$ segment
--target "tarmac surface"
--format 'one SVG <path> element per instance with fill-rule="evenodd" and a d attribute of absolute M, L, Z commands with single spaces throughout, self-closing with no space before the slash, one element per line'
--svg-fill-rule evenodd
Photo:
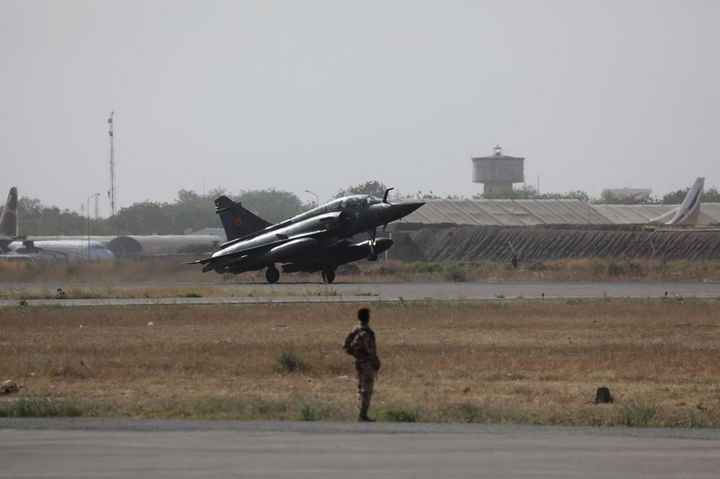
<path fill-rule="evenodd" d="M 273 422 L 136 421 L 119 419 L 0 419 L 0 478 L 132 478 L 139 477 L 172 478 L 208 477 L 307 478 L 464 478 L 468 477 L 511 478 L 526 477 L 545 478 L 717 478 L 720 467 L 720 430 L 631 429 L 627 428 L 560 428 L 556 427 L 379 423 L 374 424 Z"/>
<path fill-rule="evenodd" d="M 262 284 L 231 286 L 216 286 L 224 296 L 193 298 L 182 297 L 153 299 L 144 298 L 120 299 L 47 299 L 27 300 L 28 306 L 79 306 L 177 304 L 232 304 L 338 302 L 350 303 L 391 302 L 423 300 L 479 300 L 557 298 L 643 298 L 678 297 L 720 298 L 720 282 L 570 282 L 548 281 L 509 281 L 505 282 L 466 282 L 462 283 L 440 282 L 410 283 L 339 283 L 328 285 L 313 283 Z M 0 300 L 0 306 L 18 306 L 19 300 Z M 247 295 L 248 287 L 252 288 L 252 296 Z"/>

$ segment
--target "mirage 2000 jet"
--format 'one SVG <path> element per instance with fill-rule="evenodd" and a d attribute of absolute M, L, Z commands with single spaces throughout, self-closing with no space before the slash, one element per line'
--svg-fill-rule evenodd
<path fill-rule="evenodd" d="M 203 272 L 212 271 L 219 273 L 239 273 L 266 268 L 265 275 L 269 284 L 279 281 L 280 273 L 276 265 L 281 265 L 283 272 L 321 272 L 323 281 L 330 284 L 334 281 L 336 268 L 340 265 L 365 258 L 372 260 L 392 246 L 393 240 L 385 238 L 376 238 L 376 229 L 405 216 L 425 204 L 421 202 L 390 204 L 387 199 L 390 189 L 386 190 L 382 200 L 370 195 L 355 195 L 339 198 L 274 225 L 267 222 L 224 195 L 215 200 L 216 210 L 222 222 L 228 241 L 209 257 L 192 263 L 203 265 Z M 369 235 L 369 239 L 361 242 L 352 242 L 351 237 L 365 232 Z"/>

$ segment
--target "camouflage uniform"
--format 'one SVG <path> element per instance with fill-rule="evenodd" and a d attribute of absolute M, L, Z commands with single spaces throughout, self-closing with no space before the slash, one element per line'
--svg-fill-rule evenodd
<path fill-rule="evenodd" d="M 344 350 L 355 358 L 355 365 L 358 377 L 359 406 L 360 410 L 359 418 L 362 420 L 368 420 L 367 416 L 374 387 L 375 378 L 381 366 L 380 360 L 377 355 L 375 335 L 371 328 L 366 324 L 355 328 L 347 337 L 344 344 Z"/>

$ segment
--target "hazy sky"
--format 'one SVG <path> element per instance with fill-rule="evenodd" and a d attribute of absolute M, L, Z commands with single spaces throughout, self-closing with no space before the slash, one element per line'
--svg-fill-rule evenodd
<path fill-rule="evenodd" d="M 308 202 L 307 188 L 326 198 L 345 186 L 376 178 L 408 194 L 418 190 L 469 195 L 482 189 L 471 181 L 471 156 L 488 154 L 497 142 L 510 154 L 526 157 L 526 181 L 534 185 L 539 174 L 541 191 L 585 190 L 597 195 L 603 187 L 650 187 L 657 194 L 689 186 L 696 176 L 706 176 L 709 185 L 720 185 L 720 60 L 720 1 L 558 1 L 226 1 L 74 1 L 0 0 L 0 158 L 2 198 L 10 185 L 46 203 L 77 209 L 90 193 L 108 190 L 107 113 L 116 111 L 121 206 L 146 199 L 171 201 L 180 187 L 201 190 L 221 185 L 232 191 L 272 187 L 293 191 Z"/>

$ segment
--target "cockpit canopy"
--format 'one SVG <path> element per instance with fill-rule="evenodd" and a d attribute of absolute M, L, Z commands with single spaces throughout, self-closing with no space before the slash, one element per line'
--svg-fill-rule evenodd
<path fill-rule="evenodd" d="M 363 195 L 354 195 L 338 199 L 326 205 L 333 208 L 331 211 L 343 210 L 347 208 L 352 209 L 363 209 L 371 205 L 383 202 L 378 198 L 373 196 Z"/>
<path fill-rule="evenodd" d="M 371 205 L 382 203 L 382 200 L 374 196 L 364 195 L 354 195 L 350 196 L 342 197 L 310 210 L 294 218 L 303 217 L 308 217 L 320 214 L 349 209 L 364 209 Z"/>
<path fill-rule="evenodd" d="M 377 197 L 369 195 L 350 195 L 333 200 L 327 203 L 300 214 L 279 224 L 282 225 L 290 224 L 323 214 L 328 213 L 347 210 L 354 211 L 358 211 L 366 209 L 372 205 L 382 203 L 381 199 Z"/>

